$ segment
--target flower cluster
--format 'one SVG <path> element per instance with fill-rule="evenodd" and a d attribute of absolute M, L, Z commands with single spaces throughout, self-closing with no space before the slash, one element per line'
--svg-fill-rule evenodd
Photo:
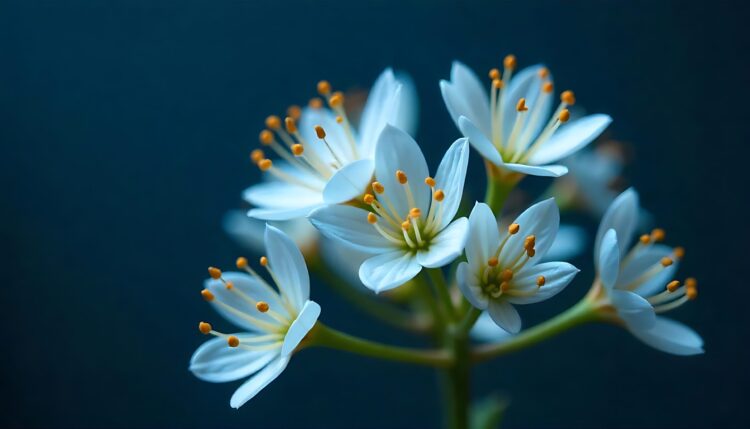
<path fill-rule="evenodd" d="M 323 80 L 317 84 L 318 95 L 304 108 L 290 106 L 284 119 L 269 115 L 259 137 L 261 147 L 252 151 L 251 159 L 267 178 L 243 192 L 251 207 L 246 216 L 233 211 L 225 220 L 227 231 L 250 250 L 266 253 L 259 259 L 265 275 L 259 274 L 243 256 L 236 261 L 237 273 L 211 268 L 201 296 L 242 333 L 223 334 L 206 321 L 199 324 L 200 333 L 216 337 L 199 347 L 191 359 L 190 370 L 203 381 L 224 382 L 249 377 L 232 396 L 231 407 L 240 407 L 281 374 L 294 353 L 310 347 L 329 347 L 377 358 L 433 366 L 447 373 L 453 389 L 466 389 L 471 364 L 525 348 L 575 326 L 595 321 L 622 326 L 643 342 L 667 353 L 686 355 L 703 353 L 703 339 L 684 324 L 659 316 L 698 297 L 696 279 L 674 279 L 685 249 L 664 245 L 665 232 L 658 227 L 632 241 L 643 224 L 637 191 L 629 188 L 616 197 L 609 185 L 621 169 L 610 159 L 582 150 L 607 128 L 612 119 L 603 113 L 575 118 L 576 95 L 568 89 L 556 96 L 551 71 L 541 64 L 516 71 L 518 61 L 511 54 L 503 60 L 503 70 L 491 69 L 487 86 L 465 65 L 454 62 L 449 79 L 438 84 L 446 107 L 462 136 L 449 145 L 433 174 L 415 138 L 418 100 L 410 77 L 387 69 L 378 77 L 356 121 L 357 106 L 344 102 L 350 98 Z M 562 225 L 559 200 L 569 201 L 580 196 L 601 220 L 594 244 L 594 280 L 589 292 L 579 303 L 542 324 L 524 329 L 517 305 L 529 305 L 553 298 L 575 279 L 580 270 L 565 260 L 586 249 L 585 228 Z M 394 326 L 425 335 L 435 344 L 431 349 L 405 348 L 366 340 L 334 329 L 319 321 L 320 305 L 310 300 L 309 266 L 313 274 L 370 315 Z M 472 184 L 464 191 L 471 146 L 486 161 L 487 194 L 481 203 L 464 197 L 475 192 Z M 524 175 L 558 178 L 570 171 L 574 180 L 551 185 L 543 197 L 532 198 L 517 186 Z M 447 422 L 454 427 L 466 427 L 468 404 L 457 398 Z"/>

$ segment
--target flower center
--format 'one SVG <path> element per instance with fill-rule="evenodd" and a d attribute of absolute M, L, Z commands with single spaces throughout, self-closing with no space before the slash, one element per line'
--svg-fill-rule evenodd
<path fill-rule="evenodd" d="M 507 255 L 510 257 L 504 258 L 504 262 L 502 265 L 499 258 L 510 237 L 518 233 L 520 229 L 520 224 L 513 223 L 508 228 L 508 233 L 495 251 L 495 255 L 489 258 L 485 267 L 481 273 L 481 283 L 483 291 L 490 296 L 497 299 L 503 295 L 512 296 L 531 296 L 535 294 L 539 288 L 545 284 L 546 280 L 543 275 L 537 278 L 537 288 L 530 290 L 520 290 L 513 281 L 514 274 L 519 272 L 536 253 L 535 245 L 536 239 L 535 235 L 530 235 L 525 238 L 523 248 L 517 255 Z"/>

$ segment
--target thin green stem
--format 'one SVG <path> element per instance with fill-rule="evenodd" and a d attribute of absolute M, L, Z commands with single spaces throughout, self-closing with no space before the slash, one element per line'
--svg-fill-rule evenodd
<path fill-rule="evenodd" d="M 453 355 L 454 361 L 450 368 L 443 370 L 441 374 L 444 398 L 445 418 L 446 427 L 452 429 L 467 429 L 469 422 L 470 388 L 470 376 L 471 362 L 469 352 L 469 339 L 464 335 L 448 336 L 448 342 L 447 346 L 451 351 Z"/>
<path fill-rule="evenodd" d="M 421 298 L 429 307 L 435 321 L 434 332 L 437 335 L 446 325 L 446 316 L 437 301 L 436 297 L 432 294 L 430 286 L 430 281 L 426 278 L 427 274 L 421 273 L 422 274 L 416 277 L 417 285 L 417 292 Z"/>
<path fill-rule="evenodd" d="M 481 314 L 481 310 L 471 306 L 464 316 L 458 328 L 458 332 L 468 333 L 471 329 Z"/>
<path fill-rule="evenodd" d="M 472 353 L 472 358 L 474 362 L 479 362 L 520 350 L 536 344 L 577 326 L 601 318 L 594 305 L 589 299 L 584 298 L 577 304 L 553 318 L 545 322 L 527 330 L 516 336 L 502 343 L 486 345 L 474 349 Z"/>
<path fill-rule="evenodd" d="M 408 348 L 389 345 L 367 340 L 347 334 L 326 326 L 318 322 L 310 332 L 304 346 L 318 346 L 332 348 L 375 358 L 436 367 L 449 367 L 453 360 L 452 356 L 444 350 L 429 349 L 431 350 Z"/>
<path fill-rule="evenodd" d="M 433 269 L 425 269 L 426 274 L 431 284 L 435 290 L 437 298 L 445 311 L 448 318 L 455 321 L 455 311 L 448 287 L 445 280 L 442 270 L 438 268 Z"/>

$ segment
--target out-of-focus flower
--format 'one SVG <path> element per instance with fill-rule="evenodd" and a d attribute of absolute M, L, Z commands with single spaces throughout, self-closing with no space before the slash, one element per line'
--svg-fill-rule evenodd
<path fill-rule="evenodd" d="M 601 221 L 595 243 L 595 261 L 599 280 L 602 286 L 600 299 L 606 309 L 612 309 L 632 334 L 647 344 L 662 351 L 679 355 L 703 354 L 703 340 L 696 332 L 683 324 L 657 315 L 676 308 L 697 297 L 696 280 L 691 278 L 682 283 L 672 279 L 679 259 L 684 255 L 684 250 L 660 244 L 664 237 L 664 232 L 658 229 L 639 237 L 638 242 L 630 250 L 630 245 L 637 226 L 639 208 L 638 195 L 634 189 L 628 189 L 615 199 Z"/>
<path fill-rule="evenodd" d="M 319 244 L 320 235 L 307 219 L 303 218 L 286 221 L 271 221 L 267 222 L 247 216 L 246 211 L 238 210 L 233 210 L 226 213 L 222 222 L 225 232 L 240 245 L 256 254 L 264 253 L 264 235 L 266 224 L 271 225 L 279 229 L 292 239 L 306 257 L 316 251 Z"/>
<path fill-rule="evenodd" d="M 559 211 L 553 199 L 549 199 L 534 205 L 522 213 L 501 236 L 491 209 L 485 203 L 477 203 L 471 213 L 469 220 L 469 235 L 465 249 L 467 261 L 460 264 L 457 271 L 457 277 L 459 288 L 472 305 L 481 310 L 487 310 L 491 318 L 499 326 L 512 334 L 521 330 L 521 319 L 512 304 L 529 304 L 539 302 L 550 298 L 562 290 L 580 270 L 570 264 L 563 262 L 552 262 L 538 263 L 552 245 L 559 226 Z"/>
<path fill-rule="evenodd" d="M 453 63 L 450 81 L 441 81 L 440 86 L 446 106 L 455 123 L 474 148 L 487 160 L 499 168 L 522 174 L 558 177 L 567 173 L 567 166 L 551 164 L 580 150 L 600 134 L 611 123 L 609 115 L 595 114 L 571 121 L 567 107 L 575 103 L 575 97 L 572 91 L 563 91 L 558 108 L 552 114 L 553 94 L 552 78 L 548 69 L 540 65 L 529 67 L 512 76 L 516 66 L 516 59 L 513 55 L 505 57 L 503 74 L 497 68 L 490 71 L 490 95 L 489 99 L 478 77 L 466 66 L 458 62 Z"/>
<path fill-rule="evenodd" d="M 284 161 L 275 163 L 265 155 L 262 149 L 256 149 L 251 156 L 260 169 L 270 175 L 271 180 L 250 187 L 244 193 L 244 198 L 255 207 L 248 212 L 251 217 L 268 220 L 283 220 L 304 217 L 314 209 L 327 204 L 340 204 L 361 196 L 371 181 L 374 169 L 374 155 L 376 138 L 387 124 L 393 124 L 413 133 L 415 129 L 417 105 L 416 96 L 411 81 L 407 78 L 395 75 L 391 69 L 386 69 L 375 82 L 364 109 L 358 130 L 348 121 L 344 106 L 344 95 L 340 92 L 333 92 L 329 83 L 322 80 L 318 85 L 319 94 L 326 97 L 330 109 L 323 108 L 320 100 L 304 110 L 292 107 L 283 123 L 279 117 L 269 116 L 266 121 L 267 128 L 260 133 L 260 140 L 263 145 L 277 154 Z"/>
<path fill-rule="evenodd" d="M 432 268 L 443 266 L 461 254 L 469 225 L 466 218 L 453 219 L 459 207 L 468 163 L 468 144 L 465 139 L 459 139 L 447 150 L 434 178 L 430 177 L 426 161 L 418 145 L 406 132 L 388 125 L 379 138 L 376 151 L 376 182 L 372 183 L 373 194 L 365 194 L 364 201 L 373 211 L 349 206 L 329 206 L 314 211 L 310 216 L 311 221 L 323 234 L 346 243 L 363 251 L 378 254 L 366 260 L 360 267 L 359 275 L 363 284 L 377 292 L 388 290 L 403 284 L 417 275 L 423 267 Z"/>
<path fill-rule="evenodd" d="M 513 337 L 513 335 L 500 327 L 494 322 L 487 311 L 483 311 L 480 315 L 470 331 L 471 338 L 477 341 L 488 343 L 497 343 L 505 341 Z"/>
<path fill-rule="evenodd" d="M 276 290 L 253 270 L 244 258 L 237 259 L 238 268 L 246 270 L 248 274 L 237 272 L 223 273 L 215 268 L 208 268 L 212 279 L 207 280 L 202 295 L 225 318 L 246 332 L 231 334 L 220 333 L 206 322 L 199 323 L 199 329 L 203 334 L 217 336 L 199 347 L 191 358 L 190 369 L 199 379 L 212 382 L 228 382 L 251 376 L 235 392 L 230 401 L 232 408 L 238 408 L 251 399 L 278 376 L 286 367 L 293 352 L 308 332 L 315 324 L 320 313 L 320 306 L 309 299 L 309 276 L 302 254 L 289 237 L 275 227 L 267 226 L 265 232 L 267 256 L 261 257 L 261 265 L 266 268 L 276 284 Z"/>

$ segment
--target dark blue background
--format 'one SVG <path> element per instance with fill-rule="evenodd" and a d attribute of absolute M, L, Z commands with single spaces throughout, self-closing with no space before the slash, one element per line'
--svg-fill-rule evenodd
<path fill-rule="evenodd" d="M 748 284 L 743 264 L 747 265 L 748 45 L 748 14 L 743 2 L 471 2 L 283 3 L 179 1 L 0 1 L 0 175 L 4 189 L 0 226 L 3 274 L 0 426 L 434 427 L 439 415 L 435 379 L 430 371 L 317 349 L 298 355 L 283 376 L 239 412 L 227 407 L 234 385 L 201 383 L 187 372 L 188 357 L 204 339 L 195 330 L 196 321 L 214 316 L 198 295 L 207 264 L 229 265 L 240 250 L 221 232 L 220 218 L 227 209 L 240 206 L 240 191 L 259 177 L 246 158 L 266 115 L 313 95 L 315 81 L 325 77 L 341 88 L 366 87 L 388 65 L 409 71 L 417 82 L 422 107 L 419 137 L 432 165 L 457 134 L 443 105 L 436 83 L 448 75 L 451 60 L 461 59 L 482 73 L 514 51 L 523 65 L 546 61 L 560 86 L 572 87 L 588 110 L 611 113 L 613 137 L 634 143 L 637 157 L 629 177 L 674 243 L 687 246 L 686 271 L 701 279 L 700 300 L 674 313 L 705 336 L 707 355 L 681 359 L 646 348 L 625 332 L 609 326 L 586 326 L 535 348 L 477 369 L 476 391 L 512 395 L 507 427 L 698 427 L 745 426 L 748 419 Z M 361 316 L 322 286 L 313 288 L 313 297 L 324 306 L 322 320 L 364 336 L 401 343 L 412 341 Z M 539 305 L 540 314 L 551 315 L 582 297 L 591 278 L 590 256 L 575 261 L 585 272 L 560 298 Z M 481 184 L 482 168 L 474 152 L 471 175 Z"/>

